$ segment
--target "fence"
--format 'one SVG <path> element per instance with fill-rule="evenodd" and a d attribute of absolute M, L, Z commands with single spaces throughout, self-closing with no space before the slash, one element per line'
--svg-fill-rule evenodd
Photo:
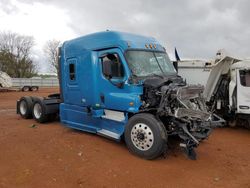
<path fill-rule="evenodd" d="M 31 86 L 48 87 L 57 87 L 59 86 L 59 82 L 57 78 L 12 78 L 13 87 Z"/>

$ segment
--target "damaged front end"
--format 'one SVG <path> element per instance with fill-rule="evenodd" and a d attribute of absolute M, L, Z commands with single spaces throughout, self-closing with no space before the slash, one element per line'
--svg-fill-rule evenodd
<path fill-rule="evenodd" d="M 222 119 L 208 111 L 205 102 L 202 92 L 203 93 L 204 88 L 201 86 L 187 86 L 182 80 L 182 79 L 178 77 L 174 79 L 162 79 L 160 82 L 158 78 L 150 78 L 149 80 L 145 80 L 144 85 L 144 91 L 142 111 L 149 111 L 157 116 L 164 124 L 166 128 L 168 135 L 176 135 L 180 137 L 182 141 L 181 140 L 180 146 L 184 148 L 187 154 L 190 159 L 195 159 L 196 155 L 194 149 L 194 148 L 198 146 L 201 141 L 207 138 L 210 134 L 213 128 L 220 125 L 223 121 Z"/>

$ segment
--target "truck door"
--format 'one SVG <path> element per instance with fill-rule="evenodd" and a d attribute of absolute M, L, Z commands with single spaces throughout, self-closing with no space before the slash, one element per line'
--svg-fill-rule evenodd
<path fill-rule="evenodd" d="M 237 70 L 237 109 L 238 113 L 249 114 L 250 114 L 250 100 L 249 96 L 250 90 L 250 70 L 246 69 L 242 70 Z"/>
<path fill-rule="evenodd" d="M 79 74 L 77 74 L 78 70 L 78 59 L 76 58 L 70 58 L 66 60 L 66 70 L 65 70 L 67 74 L 66 75 L 65 82 L 66 80 L 66 92 L 64 92 L 65 98 L 65 103 L 76 105 L 79 105 L 81 102 L 81 94 L 79 88 Z"/>
<path fill-rule="evenodd" d="M 98 94 L 100 106 L 101 106 L 105 109 L 109 109 L 119 111 L 126 111 L 129 107 L 130 101 L 133 101 L 131 87 L 127 82 L 128 78 L 129 72 L 125 59 L 120 49 L 116 48 L 114 49 L 106 50 L 99 52 L 98 67 L 99 72 L 97 80 L 98 86 Z M 104 65 L 109 63 L 112 64 L 111 69 L 113 75 L 105 75 L 104 70 Z"/>

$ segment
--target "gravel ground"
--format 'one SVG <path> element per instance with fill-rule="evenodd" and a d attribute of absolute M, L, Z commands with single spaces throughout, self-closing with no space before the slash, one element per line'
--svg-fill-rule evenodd
<path fill-rule="evenodd" d="M 234 129 L 228 128 L 219 128 L 214 131 L 208 140 L 204 141 L 197 150 L 198 159 L 194 161 L 189 160 L 178 147 L 171 147 L 166 158 L 161 157 L 152 161 L 143 160 L 129 153 L 124 143 L 118 143 L 99 136 L 70 129 L 63 126 L 58 122 L 53 122 L 46 124 L 41 124 L 37 123 L 33 120 L 26 120 L 21 118 L 15 114 L 15 108 L 16 100 L 25 95 L 32 95 L 45 96 L 50 93 L 57 92 L 59 88 L 52 88 L 48 89 L 42 89 L 38 92 L 29 93 L 16 92 L 0 93 L 0 188 L 11 187 L 39 188 L 50 187 L 151 187 L 191 187 L 228 187 L 250 188 L 250 131 L 245 129 L 238 128 Z M 173 139 L 169 141 L 177 145 Z"/>

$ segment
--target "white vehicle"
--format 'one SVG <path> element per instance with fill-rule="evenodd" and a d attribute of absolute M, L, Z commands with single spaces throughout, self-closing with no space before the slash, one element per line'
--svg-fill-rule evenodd
<path fill-rule="evenodd" d="M 212 65 L 212 63 L 211 61 L 199 60 L 186 60 L 184 61 L 179 61 L 178 64 L 178 74 L 184 78 L 185 78 L 187 83 L 191 84 L 195 84 L 195 85 L 199 84 L 205 86 L 209 77 Z"/>
<path fill-rule="evenodd" d="M 12 87 L 12 82 L 11 78 L 7 73 L 0 71 L 0 87 Z"/>
<path fill-rule="evenodd" d="M 221 116 L 227 121 L 229 126 L 243 125 L 244 126 L 250 128 L 250 60 L 240 60 L 229 56 L 225 54 L 221 51 L 218 51 L 215 61 L 180 61 L 178 65 L 179 75 L 186 78 L 188 84 L 200 84 L 205 86 L 204 93 L 207 103 L 211 109 Z"/>
<path fill-rule="evenodd" d="M 40 88 L 37 86 L 28 86 L 26 85 L 20 88 L 14 87 L 13 86 L 12 79 L 7 73 L 0 71 L 0 91 L 21 91 L 19 90 L 24 91 L 36 91 Z"/>

